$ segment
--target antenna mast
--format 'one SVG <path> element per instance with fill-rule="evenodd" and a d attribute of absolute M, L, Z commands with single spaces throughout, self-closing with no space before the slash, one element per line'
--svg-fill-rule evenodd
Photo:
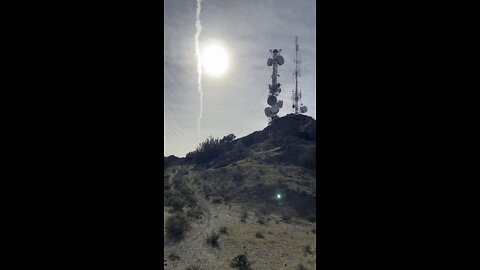
<path fill-rule="evenodd" d="M 267 66 L 273 66 L 273 69 L 271 77 L 272 79 L 272 83 L 269 87 L 269 95 L 267 99 L 267 104 L 272 107 L 265 107 L 265 114 L 269 119 L 269 126 L 273 121 L 273 120 L 278 118 L 277 114 L 279 110 L 283 105 L 283 100 L 277 100 L 277 96 L 281 91 L 281 87 L 280 89 L 281 84 L 277 82 L 278 72 L 278 65 L 284 64 L 284 59 L 282 55 L 280 55 L 281 50 L 274 49 L 270 51 L 272 58 L 268 58 L 267 62 Z"/>
<path fill-rule="evenodd" d="M 293 103 L 292 107 L 294 111 L 294 114 L 304 113 L 307 112 L 307 107 L 302 105 L 304 104 L 301 101 L 302 94 L 300 89 L 298 89 L 298 77 L 301 76 L 300 67 L 301 60 L 301 56 L 299 52 L 298 36 L 295 36 L 295 59 L 294 57 L 295 69 L 294 74 L 295 88 L 292 92 L 292 99 Z M 299 103 L 300 101 L 300 105 L 299 107 Z"/>

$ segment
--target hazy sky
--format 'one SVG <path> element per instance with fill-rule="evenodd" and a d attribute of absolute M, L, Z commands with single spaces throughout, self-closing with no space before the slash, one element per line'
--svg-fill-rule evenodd
<path fill-rule="evenodd" d="M 220 138 L 233 132 L 238 138 L 267 127 L 268 120 L 263 111 L 267 106 L 268 86 L 271 82 L 272 67 L 265 65 L 270 55 L 269 49 L 281 49 L 286 62 L 278 70 L 282 91 L 278 97 L 285 102 L 278 115 L 283 116 L 292 112 L 292 102 L 291 97 L 294 86 L 293 73 L 295 67 L 293 60 L 295 54 L 294 37 L 298 35 L 302 59 L 299 85 L 303 95 L 302 101 L 308 108 L 307 115 L 316 118 L 315 94 L 316 88 L 316 27 L 315 0 L 203 0 L 200 18 L 203 29 L 200 36 L 200 50 L 211 44 L 219 44 L 226 49 L 231 66 L 222 77 L 211 77 L 204 72 L 202 77 L 203 99 L 203 112 L 201 130 L 201 140 L 211 135 Z M 165 156 L 172 155 L 183 157 L 189 152 L 194 150 L 198 144 L 196 120 L 200 111 L 200 98 L 197 89 L 197 61 L 195 55 L 195 26 L 196 0 L 164 0 L 164 118 L 164 128 Z"/>

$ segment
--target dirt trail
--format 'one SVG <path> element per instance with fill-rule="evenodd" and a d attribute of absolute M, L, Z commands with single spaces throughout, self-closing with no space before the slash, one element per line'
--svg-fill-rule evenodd
<path fill-rule="evenodd" d="M 215 256 L 207 251 L 210 251 L 206 245 L 206 237 L 214 228 L 212 221 L 212 212 L 208 203 L 201 194 L 199 194 L 197 189 L 192 186 L 191 183 L 193 176 L 189 168 L 184 168 L 189 170 L 186 182 L 188 186 L 194 193 L 198 201 L 198 206 L 203 212 L 203 218 L 198 220 L 196 224 L 193 225 L 191 230 L 187 234 L 185 238 L 180 243 L 172 244 L 172 243 L 164 245 L 164 260 L 167 264 L 164 269 L 184 269 L 191 265 L 186 265 L 185 262 L 189 262 L 193 265 L 199 266 L 203 269 L 211 269 L 212 265 L 215 265 Z M 167 256 L 172 252 L 173 252 L 180 256 L 181 260 L 172 262 Z M 170 179 L 173 179 L 173 174 Z"/>
<path fill-rule="evenodd" d="M 315 269 L 316 259 L 316 254 L 304 254 L 305 245 L 309 244 L 312 250 L 316 250 L 315 235 L 311 229 L 317 225 L 306 222 L 296 223 L 278 222 L 280 217 L 276 215 L 270 215 L 271 220 L 267 225 L 262 225 L 257 222 L 254 215 L 254 209 L 249 209 L 249 217 L 245 223 L 239 222 L 241 213 L 241 205 L 234 204 L 229 206 L 222 204 L 212 204 L 204 198 L 201 191 L 194 186 L 195 171 L 185 166 L 176 168 L 177 172 L 182 168 L 188 170 L 188 174 L 184 176 L 187 187 L 191 189 L 197 199 L 197 205 L 203 212 L 203 218 L 192 222 L 192 227 L 182 242 L 174 244 L 164 245 L 164 269 L 173 270 L 185 270 L 191 266 L 196 266 L 203 270 L 220 270 L 233 269 L 228 265 L 234 257 L 240 254 L 247 254 L 249 259 L 253 264 L 253 269 L 291 269 L 301 263 L 309 269 Z M 226 226 L 229 230 L 229 234 L 220 236 L 220 249 L 213 248 L 206 243 L 207 236 L 214 230 L 218 230 L 221 226 Z M 172 261 L 167 257 L 172 252 L 179 256 L 179 260 Z M 266 237 L 259 240 L 256 236 L 257 231 L 263 233 Z M 170 182 L 174 179 L 176 173 L 170 176 Z"/>

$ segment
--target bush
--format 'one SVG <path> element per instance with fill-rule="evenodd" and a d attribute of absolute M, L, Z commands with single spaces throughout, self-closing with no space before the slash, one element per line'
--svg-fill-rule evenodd
<path fill-rule="evenodd" d="M 313 250 L 312 252 L 311 247 L 310 245 L 306 245 L 304 248 L 304 251 L 306 255 L 307 253 L 311 255 L 313 255 Z"/>
<path fill-rule="evenodd" d="M 257 222 L 260 224 L 264 225 L 268 222 L 267 221 L 264 215 L 258 213 L 256 214 L 257 220 Z"/>
<path fill-rule="evenodd" d="M 241 222 L 245 223 L 247 218 L 248 218 L 248 213 L 247 208 L 243 206 L 241 209 L 242 213 L 241 211 Z"/>
<path fill-rule="evenodd" d="M 220 236 L 221 235 L 215 232 L 212 232 L 207 238 L 207 244 L 208 244 L 215 248 L 219 248 L 218 241 L 218 239 Z"/>
<path fill-rule="evenodd" d="M 264 204 L 266 205 L 262 205 L 259 209 L 259 213 L 263 215 L 269 215 L 271 211 L 269 207 L 267 206 L 269 205 Z"/>
<path fill-rule="evenodd" d="M 182 210 L 185 205 L 185 203 L 183 199 L 177 196 L 172 196 L 169 198 L 168 205 L 171 206 L 172 206 L 175 211 L 182 211 Z"/>
<path fill-rule="evenodd" d="M 233 173 L 233 181 L 236 182 L 241 182 L 245 179 L 244 178 L 241 172 L 239 171 L 237 171 Z"/>
<path fill-rule="evenodd" d="M 180 259 L 180 258 L 176 253 L 172 252 L 173 253 L 170 253 L 168 257 L 169 257 L 170 260 L 174 261 Z"/>
<path fill-rule="evenodd" d="M 306 150 L 299 158 L 299 165 L 309 169 L 316 169 L 316 147 L 310 147 L 306 149 Z"/>
<path fill-rule="evenodd" d="M 297 270 L 307 270 L 307 268 L 302 265 L 304 264 L 299 264 L 296 269 Z"/>
<path fill-rule="evenodd" d="M 220 235 L 218 233 L 214 232 L 212 232 L 207 238 L 207 243 L 211 245 L 211 246 L 215 248 L 219 248 L 219 245 L 218 240 Z"/>
<path fill-rule="evenodd" d="M 203 212 L 198 208 L 194 207 L 196 208 L 192 208 L 188 210 L 186 214 L 187 214 L 188 217 L 192 217 L 197 219 L 201 217 Z"/>
<path fill-rule="evenodd" d="M 260 232 L 256 232 L 256 238 L 258 238 L 263 239 L 264 237 L 264 235 Z"/>
<path fill-rule="evenodd" d="M 284 221 L 288 223 L 289 222 L 290 222 L 294 214 L 293 211 L 287 208 L 281 211 L 281 217 Z"/>
<path fill-rule="evenodd" d="M 233 134 L 229 134 L 229 135 L 223 137 L 220 141 L 221 145 L 222 144 L 233 142 L 233 140 L 237 137 Z"/>
<path fill-rule="evenodd" d="M 248 270 L 252 269 L 250 267 L 251 265 L 247 258 L 248 257 L 244 254 L 241 254 L 234 258 L 231 263 L 231 267 L 240 269 L 241 270 Z"/>
<path fill-rule="evenodd" d="M 211 136 L 210 136 L 203 142 L 198 146 L 196 151 L 191 154 L 196 163 L 202 164 L 206 163 L 223 154 L 222 144 L 220 140 Z"/>
<path fill-rule="evenodd" d="M 224 226 L 222 226 L 219 231 L 221 234 L 228 234 L 228 228 Z"/>
<path fill-rule="evenodd" d="M 187 270 L 200 270 L 200 267 L 198 266 L 191 266 L 186 269 Z"/>
<path fill-rule="evenodd" d="M 213 204 L 218 204 L 222 203 L 222 200 L 220 198 L 217 198 L 213 199 L 212 203 L 213 201 Z"/>
<path fill-rule="evenodd" d="M 224 203 L 227 204 L 229 202 L 231 202 L 233 197 L 230 193 L 225 193 L 224 197 L 223 195 Z"/>
<path fill-rule="evenodd" d="M 183 187 L 179 189 L 184 200 L 186 204 L 187 205 L 191 207 L 197 204 L 197 200 L 192 190 L 188 188 L 184 185 Z"/>
<path fill-rule="evenodd" d="M 177 213 L 169 218 L 166 223 L 166 233 L 168 238 L 172 240 L 179 240 L 183 239 L 186 233 L 186 232 L 190 227 L 188 222 L 186 218 L 183 214 Z"/>

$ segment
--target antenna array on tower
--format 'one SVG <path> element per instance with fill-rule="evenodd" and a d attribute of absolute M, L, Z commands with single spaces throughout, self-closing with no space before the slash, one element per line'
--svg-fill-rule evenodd
<path fill-rule="evenodd" d="M 295 59 L 294 57 L 295 69 L 294 74 L 295 88 L 292 92 L 292 99 L 293 103 L 292 107 L 294 111 L 294 114 L 304 113 L 307 112 L 307 107 L 302 104 L 301 99 L 302 95 L 300 89 L 298 89 L 298 78 L 301 74 L 300 69 L 301 57 L 299 51 L 298 37 L 296 35 L 295 40 Z M 299 105 L 300 102 L 300 107 Z"/>
<path fill-rule="evenodd" d="M 271 106 L 265 108 L 265 114 L 269 119 L 269 124 L 271 124 L 274 119 L 278 118 L 277 114 L 279 110 L 283 105 L 283 100 L 277 100 L 278 95 L 281 91 L 281 84 L 277 82 L 278 72 L 278 65 L 284 64 L 284 59 L 282 55 L 280 55 L 281 50 L 274 49 L 273 52 L 271 49 L 270 52 L 273 58 L 268 58 L 267 62 L 267 66 L 273 66 L 273 71 L 271 76 L 272 80 L 272 84 L 269 87 L 269 95 L 267 99 L 267 104 Z"/>

